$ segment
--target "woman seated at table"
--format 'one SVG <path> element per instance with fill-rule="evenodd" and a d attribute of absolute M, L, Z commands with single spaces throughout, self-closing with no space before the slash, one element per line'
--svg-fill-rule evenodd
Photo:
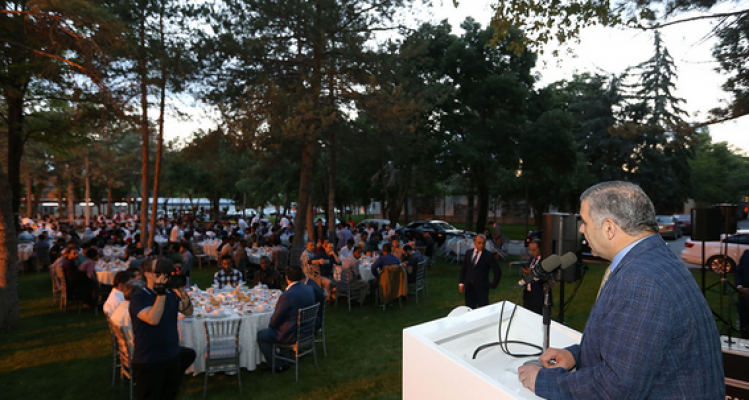
<path fill-rule="evenodd" d="M 281 275 L 271 264 L 270 260 L 267 256 L 263 256 L 260 260 L 260 269 L 256 271 L 254 281 L 254 285 L 262 284 L 267 285 L 269 289 L 281 289 L 282 279 Z"/>

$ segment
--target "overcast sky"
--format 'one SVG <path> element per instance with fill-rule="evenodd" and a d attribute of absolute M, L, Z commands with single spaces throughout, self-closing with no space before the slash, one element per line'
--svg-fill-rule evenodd
<path fill-rule="evenodd" d="M 547 48 L 546 55 L 540 58 L 535 71 L 541 75 L 540 87 L 559 80 L 571 78 L 574 73 L 590 72 L 621 73 L 625 69 L 648 59 L 653 55 L 653 33 L 636 30 L 594 27 L 582 31 L 580 43 L 570 45 L 575 57 L 563 56 L 555 58 L 550 55 L 553 46 Z M 678 72 L 676 96 L 686 99 L 683 108 L 690 113 L 689 121 L 702 121 L 707 118 L 707 111 L 719 105 L 731 97 L 720 89 L 726 78 L 715 71 L 717 64 L 711 55 L 715 39 L 704 39 L 711 29 L 711 22 L 706 21 L 675 25 L 660 30 L 663 42 L 674 59 Z M 441 4 L 437 0 L 431 9 L 424 9 L 418 15 L 419 20 L 431 19 L 436 22 L 447 18 L 457 35 L 461 33 L 459 25 L 469 15 L 485 26 L 489 23 L 492 13 L 487 0 L 462 0 L 457 8 L 453 6 L 452 0 L 446 0 Z M 187 122 L 171 119 L 167 121 L 165 132 L 167 140 L 179 137 L 185 137 L 200 128 L 209 129 L 215 126 L 205 108 L 180 105 L 180 109 L 193 116 L 192 121 Z M 749 116 L 709 127 L 714 141 L 725 141 L 741 149 L 749 150 Z"/>

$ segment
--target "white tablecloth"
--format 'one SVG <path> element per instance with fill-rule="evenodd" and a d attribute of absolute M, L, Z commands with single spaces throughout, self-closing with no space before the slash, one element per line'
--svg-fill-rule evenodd
<path fill-rule="evenodd" d="M 215 259 L 218 259 L 217 254 L 217 249 L 221 241 L 217 241 L 209 240 L 208 241 L 204 241 L 200 243 L 203 249 L 204 254 L 205 254 Z"/>
<path fill-rule="evenodd" d="M 361 257 L 359 264 L 359 270 L 362 280 L 366 282 L 375 279 L 375 278 L 371 270 L 371 265 L 377 259 L 365 257 Z"/>
<path fill-rule="evenodd" d="M 240 366 L 253 372 L 263 360 L 262 354 L 257 343 L 257 332 L 268 327 L 272 316 L 272 311 L 269 312 L 257 313 L 242 316 L 242 324 L 240 328 L 240 342 L 242 346 L 242 353 L 240 356 Z M 204 322 L 210 318 L 194 318 L 184 318 L 179 321 L 180 341 L 180 345 L 194 349 L 197 354 L 195 361 L 188 373 L 199 374 L 205 372 L 205 360 L 204 356 L 206 343 L 206 339 Z"/>
<path fill-rule="evenodd" d="M 19 261 L 27 261 L 33 253 L 33 245 L 27 245 L 19 244 L 17 248 Z"/>
<path fill-rule="evenodd" d="M 123 260 L 125 255 L 126 247 L 110 246 L 105 246 L 103 249 L 103 255 L 106 260 L 118 259 Z"/>
<path fill-rule="evenodd" d="M 95 267 L 97 278 L 100 284 L 109 285 L 113 285 L 114 277 L 118 272 L 126 270 L 129 264 L 118 260 L 113 262 L 106 262 L 98 261 Z"/>
<path fill-rule="evenodd" d="M 271 258 L 271 254 L 272 252 L 270 248 L 264 247 L 259 249 L 255 248 L 251 249 L 250 248 L 246 248 L 247 255 L 251 264 L 260 264 L 260 259 L 264 256 Z"/>
<path fill-rule="evenodd" d="M 240 366 L 251 371 L 256 369 L 257 365 L 263 361 L 262 354 L 257 343 L 257 332 L 268 327 L 273 313 L 273 306 L 282 292 L 275 290 L 264 290 L 256 289 L 242 291 L 248 296 L 261 296 L 269 301 L 266 309 L 261 312 L 246 313 L 240 317 L 242 321 L 239 338 L 242 346 L 242 353 L 240 357 Z M 188 373 L 199 374 L 205 372 L 205 361 L 204 356 L 206 344 L 204 321 L 213 319 L 201 316 L 209 313 L 203 309 L 209 307 L 204 297 L 210 295 L 199 290 L 191 290 L 187 292 L 192 297 L 195 308 L 193 317 L 184 318 L 179 320 L 180 345 L 194 349 L 198 353 L 195 361 Z M 222 299 L 230 302 L 237 298 L 229 292 L 216 291 L 214 295 L 218 298 L 222 296 L 228 296 Z M 229 318 L 237 318 L 238 314 L 229 314 Z M 232 306 L 220 306 L 222 311 Z M 262 303 L 258 297 L 256 304 Z M 203 300 L 199 300 L 199 296 L 203 296 Z"/>

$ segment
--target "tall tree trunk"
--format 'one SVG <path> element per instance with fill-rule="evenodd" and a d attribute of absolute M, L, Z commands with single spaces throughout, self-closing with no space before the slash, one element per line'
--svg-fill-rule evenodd
<path fill-rule="evenodd" d="M 486 226 L 488 214 L 489 202 L 489 186 L 487 180 L 487 175 L 482 167 L 481 173 L 474 175 L 476 186 L 478 201 L 477 207 L 478 211 L 476 226 L 476 233 L 483 233 Z"/>
<path fill-rule="evenodd" d="M 322 81 L 322 61 L 324 54 L 325 42 L 325 35 L 322 29 L 322 6 L 320 0 L 315 0 L 315 10 L 312 39 L 313 52 L 311 78 L 311 99 L 313 110 L 317 112 L 319 120 L 309 122 L 306 130 L 303 135 L 301 168 L 299 188 L 299 195 L 297 216 L 295 224 L 294 247 L 304 247 L 304 233 L 307 220 L 308 209 L 311 203 L 311 176 L 315 146 L 314 138 L 316 131 L 320 128 L 322 121 L 319 115 L 320 96 Z"/>
<path fill-rule="evenodd" d="M 304 247 L 304 237 L 305 229 L 308 224 L 308 219 L 311 218 L 311 176 L 314 154 L 314 142 L 312 132 L 305 132 L 302 147 L 301 173 L 300 174 L 299 193 L 297 211 L 294 228 L 294 247 Z"/>
<path fill-rule="evenodd" d="M 86 226 L 89 226 L 90 220 L 90 204 L 91 200 L 90 195 L 90 168 L 89 157 L 88 152 L 85 157 L 85 200 L 84 198 L 85 204 L 85 222 Z"/>
<path fill-rule="evenodd" d="M 330 128 L 329 133 L 329 159 L 328 176 L 329 180 L 328 185 L 328 217 L 327 217 L 330 242 L 337 246 L 338 246 L 337 239 L 335 232 L 336 227 L 335 222 L 336 217 L 335 212 L 336 171 L 336 145 L 335 130 Z"/>
<path fill-rule="evenodd" d="M 465 230 L 469 231 L 473 231 L 474 207 L 474 186 L 472 181 L 469 177 L 468 188 L 468 192 L 467 199 L 468 203 L 467 206 L 467 210 L 465 224 Z"/>
<path fill-rule="evenodd" d="M 306 227 L 308 240 L 314 240 L 315 223 L 313 220 L 315 216 L 313 211 L 312 194 L 310 191 L 307 205 L 306 222 Z"/>
<path fill-rule="evenodd" d="M 60 174 L 61 175 L 57 175 L 56 179 L 57 183 L 58 205 L 58 209 L 57 218 L 61 220 L 64 214 L 64 205 L 62 183 L 62 175 Z"/>
<path fill-rule="evenodd" d="M 0 331 L 8 331 L 16 328 L 20 318 L 17 279 L 17 234 L 12 206 L 14 195 L 2 166 L 0 166 Z"/>
<path fill-rule="evenodd" d="M 34 218 L 32 206 L 33 190 L 32 191 L 33 181 L 31 176 L 29 173 L 26 180 L 26 214 L 28 218 Z"/>
<path fill-rule="evenodd" d="M 107 213 L 106 211 L 107 216 L 112 217 L 112 184 L 110 179 L 106 179 L 107 185 Z"/>
<path fill-rule="evenodd" d="M 67 184 L 68 210 L 68 214 L 69 224 L 74 227 L 75 213 L 73 186 L 72 174 L 70 174 L 68 180 Z"/>
<path fill-rule="evenodd" d="M 161 63 L 160 98 L 159 131 L 158 130 L 157 151 L 155 165 L 153 191 L 153 199 L 151 219 L 151 226 L 155 226 L 156 219 L 161 167 L 161 163 L 163 148 L 164 117 L 165 109 L 166 77 L 166 60 L 162 58 Z M 165 46 L 163 18 L 163 3 L 159 17 L 159 25 L 160 45 Z M 149 234 L 148 242 L 149 248 L 153 246 L 154 234 L 153 229 Z M 165 216 L 166 214 L 166 202 L 165 204 Z M 167 56 L 161 54 L 164 58 Z"/>
<path fill-rule="evenodd" d="M 148 215 L 148 172 L 149 142 L 150 138 L 149 131 L 147 88 L 147 81 L 148 75 L 146 59 L 145 31 L 146 17 L 146 7 L 141 5 L 141 14 L 139 34 L 139 45 L 141 52 L 138 59 L 140 77 L 141 105 L 141 122 L 140 120 L 142 139 L 141 201 L 141 216 L 140 221 L 141 238 L 140 236 L 141 245 L 144 250 L 150 248 L 148 240 L 149 236 Z"/>
<path fill-rule="evenodd" d="M 6 91 L 7 117 L 8 156 L 7 173 L 7 180 L 10 186 L 11 200 L 11 210 L 13 218 L 10 222 L 16 224 L 20 221 L 16 218 L 19 214 L 21 199 L 21 162 L 24 150 L 25 140 L 23 131 L 24 117 L 24 100 L 26 87 L 13 91 Z M 16 229 L 20 227 L 14 225 Z"/>

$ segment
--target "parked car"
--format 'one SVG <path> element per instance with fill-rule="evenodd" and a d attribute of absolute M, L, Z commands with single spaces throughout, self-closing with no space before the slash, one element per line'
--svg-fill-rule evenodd
<path fill-rule="evenodd" d="M 361 229 L 365 229 L 368 223 L 375 231 L 379 231 L 383 229 L 385 225 L 390 225 L 390 219 L 364 219 L 356 226 Z"/>
<path fill-rule="evenodd" d="M 313 220 L 313 224 L 316 225 L 318 220 L 321 220 L 323 225 L 323 226 L 327 226 L 327 222 L 326 218 L 322 217 L 314 217 Z M 337 218 L 336 217 L 335 221 L 336 227 L 341 221 Z"/>
<path fill-rule="evenodd" d="M 401 236 L 409 235 L 418 240 L 423 237 L 424 232 L 429 232 L 431 237 L 438 245 L 442 245 L 450 236 L 463 236 L 468 235 L 472 237 L 476 235 L 476 233 L 457 229 L 445 221 L 437 220 L 428 220 L 424 221 L 414 221 L 404 228 L 398 229 Z"/>
<path fill-rule="evenodd" d="M 720 241 L 705 241 L 705 255 L 706 265 L 714 271 L 720 273 L 733 271 L 744 251 L 749 250 L 749 231 L 745 230 L 740 230 L 736 234 L 726 237 L 724 234 Z M 681 259 L 685 262 L 698 265 L 702 265 L 702 242 L 689 239 L 685 242 L 685 247 L 681 253 Z"/>
<path fill-rule="evenodd" d="M 667 237 L 675 240 L 681 237 L 682 235 L 681 225 L 678 220 L 674 217 L 669 215 L 669 216 L 662 215 L 656 217 L 659 229 L 659 233 L 662 237 L 666 238 Z"/>
<path fill-rule="evenodd" d="M 692 235 L 692 223 L 690 214 L 676 214 L 672 216 L 680 223 L 681 227 L 682 233 L 686 235 Z"/>

